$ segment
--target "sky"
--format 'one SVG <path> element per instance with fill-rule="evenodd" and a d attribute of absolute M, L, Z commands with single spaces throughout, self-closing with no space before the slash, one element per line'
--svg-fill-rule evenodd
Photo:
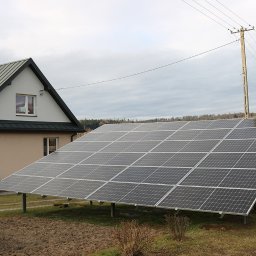
<path fill-rule="evenodd" d="M 213 52 L 162 69 L 121 80 L 87 86 L 82 85 L 127 75 L 174 62 L 236 40 L 238 35 L 232 35 L 226 28 L 239 28 L 239 24 L 245 26 L 256 25 L 256 18 L 255 14 L 256 4 L 255 0 L 185 0 L 190 4 L 217 20 L 216 14 L 223 20 L 217 19 L 225 28 L 203 15 L 181 0 L 79 0 L 0 0 L 0 64 L 21 59 L 32 57 L 41 70 L 78 119 L 103 118 L 112 118 L 141 119 L 209 114 L 243 112 L 243 96 L 240 42 L 236 42 Z M 246 32 L 246 41 L 250 103 L 250 110 L 256 112 L 256 31 Z M 239 19 L 222 6 L 219 1 L 244 19 L 246 23 Z M 59 90 L 59 88 L 81 86 L 81 87 Z M 228 17 L 218 12 L 216 8 L 225 13 Z M 202 5 L 212 12 L 207 12 Z"/>

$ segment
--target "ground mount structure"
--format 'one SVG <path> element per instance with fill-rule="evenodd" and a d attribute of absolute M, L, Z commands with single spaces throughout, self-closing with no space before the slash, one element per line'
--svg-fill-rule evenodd
<path fill-rule="evenodd" d="M 144 123 L 129 123 L 104 125 L 21 170 L 4 179 L 0 183 L 0 190 L 64 197 L 115 203 L 136 205 L 183 210 L 210 212 L 247 216 L 254 206 L 256 199 L 256 121 L 252 119 L 231 119 L 224 120 L 189 121 Z"/>

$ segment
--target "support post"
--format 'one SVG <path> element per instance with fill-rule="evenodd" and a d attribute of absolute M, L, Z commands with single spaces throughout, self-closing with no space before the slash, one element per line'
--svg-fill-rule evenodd
<path fill-rule="evenodd" d="M 240 33 L 241 52 L 242 62 L 242 70 L 243 80 L 244 98 L 244 114 L 246 119 L 249 118 L 250 113 L 249 112 L 249 98 L 248 87 L 247 68 L 246 59 L 245 44 L 245 40 L 244 33 L 251 30 L 254 30 L 254 27 L 250 29 L 249 29 L 242 27 L 239 30 L 235 31 L 231 31 L 232 34 L 239 33 Z"/>
<path fill-rule="evenodd" d="M 93 202 L 91 201 L 89 203 L 91 207 L 93 204 Z"/>
<path fill-rule="evenodd" d="M 244 101 L 244 108 L 245 118 L 249 118 L 249 104 L 248 87 L 247 70 L 246 58 L 245 47 L 244 31 L 243 27 L 240 31 L 240 39 L 241 47 L 242 65 L 242 73 L 243 77 Z"/>
<path fill-rule="evenodd" d="M 112 218 L 115 217 L 115 203 L 111 203 L 111 216 Z"/>
<path fill-rule="evenodd" d="M 27 205 L 26 198 L 27 200 L 26 195 L 26 193 L 23 193 L 22 196 L 22 207 L 23 213 L 26 213 Z"/>
<path fill-rule="evenodd" d="M 247 223 L 247 216 L 244 216 L 243 221 L 244 225 L 248 224 Z"/>

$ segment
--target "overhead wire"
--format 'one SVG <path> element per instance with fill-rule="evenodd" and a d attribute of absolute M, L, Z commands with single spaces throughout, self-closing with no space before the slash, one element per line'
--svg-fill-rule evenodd
<path fill-rule="evenodd" d="M 254 41 L 256 47 L 256 41 L 254 37 L 249 33 L 248 34 L 250 37 L 252 41 Z"/>
<path fill-rule="evenodd" d="M 169 67 L 188 60 L 198 57 L 203 55 L 217 50 L 225 47 L 232 44 L 240 40 L 238 39 L 227 43 L 208 50 L 206 51 L 201 52 L 185 58 L 172 62 L 167 64 L 152 68 L 139 72 L 127 75 L 114 78 L 110 79 L 103 80 L 85 84 L 82 85 L 70 86 L 58 88 L 55 90 L 62 90 L 75 88 L 92 86 L 93 85 L 105 83 L 114 81 L 126 79 L 132 77 L 137 76 L 154 71 L 164 68 Z"/>
<path fill-rule="evenodd" d="M 244 40 L 247 42 L 248 46 L 247 48 L 249 51 L 253 56 L 254 57 L 256 58 L 256 53 L 255 55 L 254 50 L 250 42 L 246 39 Z"/>
<path fill-rule="evenodd" d="M 228 30 L 230 29 L 215 19 L 203 12 L 201 10 L 187 2 L 188 1 L 182 0 L 181 1 L 188 5 L 192 8 L 199 12 L 205 16 L 209 19 L 210 19 L 223 28 L 227 30 Z"/>
<path fill-rule="evenodd" d="M 242 25 L 236 21 L 236 20 L 226 13 L 219 8 L 217 7 L 208 0 L 205 0 L 206 3 L 219 12 L 224 16 L 241 27 L 242 27 Z M 197 0 L 190 0 L 194 2 L 202 8 L 209 12 L 216 17 L 224 21 L 224 20 L 215 13 L 196 1 Z M 217 1 L 217 2 L 231 13 L 237 17 L 244 22 L 247 23 L 252 27 L 252 26 L 241 17 L 239 16 L 229 8 L 223 4 L 219 1 Z M 249 36 L 252 41 L 254 41 L 256 47 L 256 41 L 254 37 L 249 33 L 248 34 Z M 254 52 L 253 47 L 250 43 L 248 39 L 247 42 L 250 46 L 252 50 Z M 237 38 L 236 35 L 237 34 L 231 33 L 231 35 L 233 38 Z M 189 6 L 195 9 L 195 7 L 186 2 L 186 4 L 191 5 Z M 232 26 L 235 30 L 235 27 L 232 25 L 228 23 L 228 25 Z M 232 31 L 225 26 L 225 28 L 232 32 Z M 202 13 L 201 11 L 201 13 L 205 15 L 205 13 Z M 184 2 L 186 1 L 181 0 Z M 199 11 L 198 8 L 197 10 Z M 252 51 L 252 55 L 253 53 Z"/>
<path fill-rule="evenodd" d="M 239 26 L 241 27 L 242 25 L 239 23 L 233 18 L 229 15 L 224 12 L 209 1 L 207 0 L 204 1 L 207 3 L 219 12 L 221 13 L 228 18 L 230 18 L 228 19 L 235 23 Z"/>
<path fill-rule="evenodd" d="M 197 0 L 192 0 L 192 1 L 205 10 L 210 13 L 218 19 L 222 21 L 222 22 L 226 24 L 230 27 L 234 27 L 233 28 L 235 27 L 233 26 L 228 22 L 220 17 L 210 10 L 203 5 L 196 1 Z M 229 27 L 228 30 L 230 30 Z"/>
<path fill-rule="evenodd" d="M 249 23 L 244 19 L 241 17 L 236 13 L 228 7 L 222 3 L 218 0 L 215 0 L 216 2 L 227 10 L 234 15 L 239 19 L 241 19 L 239 20 L 247 24 L 251 27 L 253 26 L 249 24 L 251 23 Z"/>

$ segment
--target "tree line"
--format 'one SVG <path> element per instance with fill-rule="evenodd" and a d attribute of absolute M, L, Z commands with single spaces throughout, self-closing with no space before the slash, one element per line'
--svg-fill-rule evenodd
<path fill-rule="evenodd" d="M 86 131 L 94 130 L 95 129 L 104 124 L 114 124 L 121 123 L 134 122 L 132 123 L 141 122 L 145 123 L 152 122 L 161 122 L 182 121 L 189 121 L 208 120 L 225 119 L 242 118 L 244 117 L 244 113 L 240 112 L 241 113 L 235 113 L 215 114 L 198 115 L 188 116 L 177 117 L 163 118 L 158 118 L 143 120 L 135 119 L 137 120 L 131 119 L 81 119 L 80 122 Z M 256 113 L 251 113 L 250 116 L 252 117 L 256 117 Z"/>

